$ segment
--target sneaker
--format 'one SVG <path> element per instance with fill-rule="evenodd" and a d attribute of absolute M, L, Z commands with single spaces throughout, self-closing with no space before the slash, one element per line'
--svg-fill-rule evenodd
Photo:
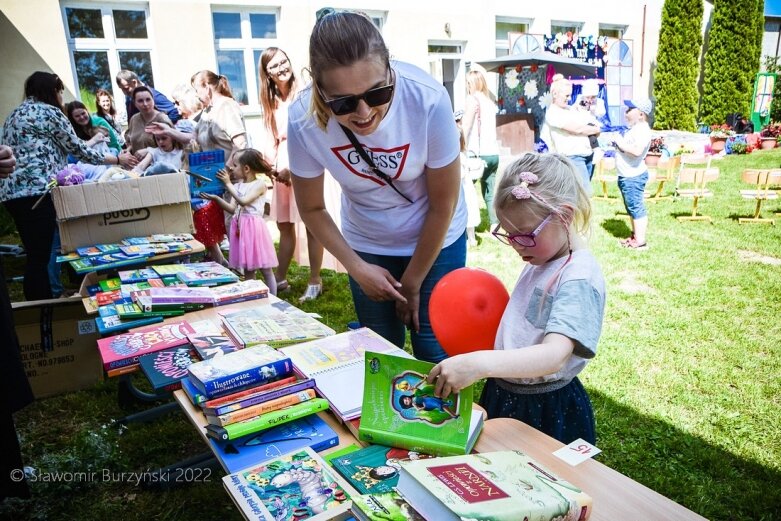
<path fill-rule="evenodd" d="M 220 244 L 220 248 L 222 251 L 229 252 L 230 250 L 229 240 L 226 237 Z"/>
<path fill-rule="evenodd" d="M 304 302 L 316 299 L 318 297 L 322 294 L 322 284 L 309 284 L 306 291 L 303 296 L 299 298 L 299 302 Z"/>

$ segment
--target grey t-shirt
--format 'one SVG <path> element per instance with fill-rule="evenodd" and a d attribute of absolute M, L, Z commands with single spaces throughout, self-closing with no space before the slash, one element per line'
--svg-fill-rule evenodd
<path fill-rule="evenodd" d="M 601 270 L 596 260 L 588 250 L 573 251 L 572 258 L 545 294 L 546 289 L 559 268 L 566 262 L 566 256 L 541 266 L 527 265 L 522 272 L 507 305 L 495 341 L 495 349 L 520 349 L 541 343 L 547 333 L 560 333 L 576 342 L 572 355 L 557 373 L 529 379 L 504 379 L 516 385 L 543 385 L 550 390 L 565 386 L 583 369 L 588 359 L 594 358 L 601 331 L 605 304 L 605 284 Z"/>

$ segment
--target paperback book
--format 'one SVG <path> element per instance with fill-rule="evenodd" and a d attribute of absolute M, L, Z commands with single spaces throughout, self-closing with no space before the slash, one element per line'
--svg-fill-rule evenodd
<path fill-rule="evenodd" d="M 482 413 L 472 414 L 473 385 L 446 397 L 437 397 L 434 393 L 434 385 L 427 383 L 426 376 L 435 364 L 390 354 L 367 352 L 365 362 L 365 382 L 363 396 L 363 409 L 359 429 L 360 440 L 442 456 L 465 454 L 471 451 L 482 426 Z"/>
<path fill-rule="evenodd" d="M 409 451 L 403 449 L 393 448 L 380 445 L 370 445 L 351 453 L 331 460 L 331 464 L 360 494 L 380 494 L 392 492 L 397 486 L 401 462 L 428 458 L 432 457 L 428 455 Z"/>
<path fill-rule="evenodd" d="M 142 356 L 138 359 L 140 367 L 155 391 L 165 390 L 170 391 L 175 390 L 181 387 L 181 380 L 188 375 L 188 367 L 199 359 L 188 345 L 178 346 Z"/>
<path fill-rule="evenodd" d="M 186 264 L 162 264 L 160 265 L 155 265 L 151 267 L 160 277 L 176 277 L 179 272 L 185 271 L 188 269 Z"/>
<path fill-rule="evenodd" d="M 188 343 L 187 336 L 192 330 L 187 322 L 181 321 L 148 327 L 98 340 L 98 348 L 103 361 L 104 369 L 109 370 L 137 363 L 140 356 L 162 350 L 183 345 Z M 152 317 L 158 319 L 162 320 L 162 317 Z"/>
<path fill-rule="evenodd" d="M 202 360 L 207 360 L 213 358 L 222 356 L 239 350 L 239 348 L 231 339 L 231 338 L 220 333 L 214 334 L 202 334 L 197 332 L 187 336 L 190 342 L 196 350 Z"/>
<path fill-rule="evenodd" d="M 575 486 L 557 477 L 527 455 L 519 451 L 501 451 L 401 463 L 401 473 L 398 486 L 399 493 L 426 519 L 461 521 L 465 519 L 481 519 L 491 521 L 515 521 L 525 519 L 542 521 L 567 520 L 586 521 L 590 515 L 592 508 L 592 498 Z"/>
<path fill-rule="evenodd" d="M 205 414 L 207 421 L 211 425 L 225 426 L 249 419 L 274 411 L 308 401 L 315 398 L 315 392 L 312 388 L 302 391 L 286 394 L 270 400 L 237 410 L 218 415 Z"/>
<path fill-rule="evenodd" d="M 364 352 L 369 351 L 394 354 L 401 357 L 410 355 L 367 328 L 360 328 L 322 339 L 283 348 L 285 355 L 289 356 L 299 373 L 306 377 L 315 379 L 317 383 L 316 387 L 320 394 L 328 400 L 333 410 L 344 422 L 360 416 L 363 398 L 364 380 Z"/>
<path fill-rule="evenodd" d="M 349 511 L 351 497 L 357 494 L 352 488 L 333 472 L 317 453 L 307 447 L 284 455 L 271 460 L 228 475 L 223 478 L 223 484 L 235 503 L 246 518 L 256 520 L 295 521 L 304 520 L 319 521 L 329 519 L 338 519 Z"/>
<path fill-rule="evenodd" d="M 177 278 L 188 286 L 211 286 L 235 282 L 238 282 L 239 278 L 234 272 L 219 263 L 213 262 L 196 263 L 186 264 L 187 268 L 185 271 L 181 271 L 177 273 Z"/>
<path fill-rule="evenodd" d="M 266 430 L 231 441 L 221 442 L 209 438 L 210 446 L 225 470 L 230 473 L 243 469 L 251 465 L 259 465 L 289 452 L 299 450 L 305 447 L 309 447 L 317 453 L 338 445 L 339 441 L 337 433 L 322 419 L 318 415 L 313 414 Z"/>
<path fill-rule="evenodd" d="M 206 430 L 207 436 L 217 440 L 232 440 L 255 433 L 328 409 L 328 402 L 321 398 L 316 398 L 275 411 L 225 426 L 207 425 Z"/>
<path fill-rule="evenodd" d="M 215 357 L 193 364 L 190 368 L 191 379 L 197 388 L 208 397 L 212 397 L 218 394 L 268 382 L 275 379 L 286 376 L 292 373 L 293 367 L 290 359 L 271 347 L 259 345 L 252 348 L 233 352 L 220 357 Z"/>
<path fill-rule="evenodd" d="M 394 488 L 392 491 L 376 494 L 363 494 L 353 497 L 353 502 L 351 510 L 358 521 L 426 521 L 419 513 L 412 508 L 398 492 Z"/>
<path fill-rule="evenodd" d="M 217 306 L 268 297 L 269 290 L 265 283 L 259 280 L 253 279 L 209 288 L 211 292 L 213 300 L 213 304 Z"/>
<path fill-rule="evenodd" d="M 114 305 L 108 305 L 97 308 L 99 316 L 95 319 L 99 334 L 104 336 L 121 332 L 134 328 L 153 324 L 164 321 L 164 317 L 158 316 L 125 320 L 121 320 Z"/>
<path fill-rule="evenodd" d="M 334 334 L 334 330 L 326 326 L 303 312 L 293 313 L 282 312 L 271 306 L 260 306 L 252 308 L 236 309 L 228 309 L 219 312 L 228 335 L 240 346 L 249 347 L 263 343 L 276 347 L 292 344 L 329 336 Z"/>
<path fill-rule="evenodd" d="M 153 287 L 141 292 L 136 292 L 136 297 L 141 296 L 147 296 L 151 305 L 168 304 L 213 304 L 213 297 L 210 288 L 165 286 L 165 287 Z"/>
<path fill-rule="evenodd" d="M 151 279 L 159 279 L 158 275 L 152 268 L 142 268 L 142 269 L 119 271 L 118 276 L 122 283 L 134 283 L 145 282 Z"/>
<path fill-rule="evenodd" d="M 221 195 L 225 192 L 225 188 L 223 184 L 217 177 L 219 170 L 225 167 L 225 153 L 221 150 L 210 150 L 201 152 L 188 154 L 188 160 L 189 170 L 193 175 L 188 176 L 189 182 L 190 193 L 195 196 L 200 193 L 208 193 L 217 195 Z"/>
<path fill-rule="evenodd" d="M 137 303 L 124 303 L 116 304 L 117 313 L 121 319 L 129 319 L 156 316 L 170 317 L 183 315 L 185 311 L 181 309 L 163 310 L 156 310 L 146 311 L 136 304 Z"/>
<path fill-rule="evenodd" d="M 290 394 L 314 388 L 315 381 L 310 379 L 299 380 L 293 375 L 276 381 L 242 390 L 232 394 L 207 401 L 202 406 L 203 414 L 217 416 L 233 412 Z"/>

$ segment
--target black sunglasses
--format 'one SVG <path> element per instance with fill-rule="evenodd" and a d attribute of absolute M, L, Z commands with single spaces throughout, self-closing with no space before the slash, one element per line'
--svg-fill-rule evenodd
<path fill-rule="evenodd" d="M 353 95 L 327 100 L 324 94 L 320 91 L 321 96 L 334 114 L 338 116 L 346 115 L 355 112 L 361 99 L 370 107 L 377 107 L 388 103 L 391 101 L 395 87 L 394 82 L 387 85 L 371 89 L 359 95 Z"/>

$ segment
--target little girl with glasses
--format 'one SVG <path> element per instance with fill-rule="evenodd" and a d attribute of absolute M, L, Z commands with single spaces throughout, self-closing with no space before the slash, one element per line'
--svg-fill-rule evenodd
<path fill-rule="evenodd" d="M 447 396 L 482 378 L 488 378 L 479 402 L 490 418 L 507 417 L 518 419 L 566 444 L 581 437 L 592 444 L 596 442 L 593 410 L 587 394 L 577 376 L 595 355 L 602 325 L 605 303 L 605 284 L 598 262 L 587 249 L 582 236 L 588 229 L 591 211 L 590 203 L 574 164 L 560 154 L 526 154 L 509 166 L 499 184 L 494 202 L 500 225 L 507 233 L 494 232 L 495 236 L 508 244 L 527 262 L 513 291 L 497 332 L 493 351 L 479 351 L 458 355 L 443 361 L 433 368 L 426 380 L 435 384 L 436 396 Z"/>

